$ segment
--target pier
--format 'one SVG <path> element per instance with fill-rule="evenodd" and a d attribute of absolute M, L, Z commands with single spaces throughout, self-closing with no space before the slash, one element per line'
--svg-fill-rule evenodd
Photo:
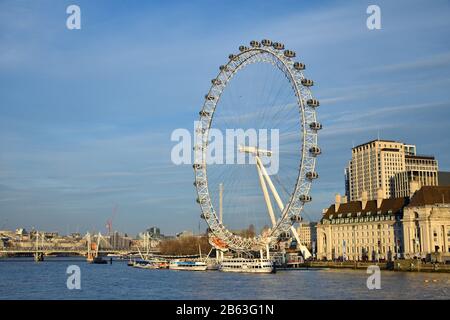
<path fill-rule="evenodd" d="M 345 269 L 366 270 L 370 266 L 378 266 L 381 270 L 392 271 L 415 272 L 435 272 L 450 273 L 450 264 L 436 263 L 425 263 L 419 260 L 409 259 L 397 260 L 389 262 L 371 262 L 349 261 L 342 262 L 336 261 L 309 261 L 301 263 L 289 264 L 277 267 L 277 269 L 282 270 L 311 269 Z"/>

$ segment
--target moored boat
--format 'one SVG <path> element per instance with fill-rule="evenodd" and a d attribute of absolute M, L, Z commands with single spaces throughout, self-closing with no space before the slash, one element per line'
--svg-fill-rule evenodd
<path fill-rule="evenodd" d="M 272 260 L 264 259 L 257 259 L 235 258 L 230 259 L 225 259 L 221 262 L 219 270 L 223 272 L 228 272 L 249 273 L 274 273 L 275 269 L 274 264 Z"/>
<path fill-rule="evenodd" d="M 90 260 L 88 260 L 89 263 L 96 264 L 105 264 L 109 263 L 100 256 L 97 256 Z"/>
<path fill-rule="evenodd" d="M 207 259 L 206 264 L 207 262 L 207 269 L 208 271 L 212 271 L 219 270 L 220 266 L 220 264 L 215 260 L 217 259 Z"/>
<path fill-rule="evenodd" d="M 133 267 L 137 268 L 146 269 L 159 269 L 159 266 L 156 264 L 150 262 L 144 261 L 136 261 L 133 266 Z"/>
<path fill-rule="evenodd" d="M 194 271 L 206 271 L 207 267 L 208 267 L 206 263 L 204 261 L 186 260 L 181 260 L 178 259 L 170 261 L 169 265 L 169 269 L 173 270 Z"/>

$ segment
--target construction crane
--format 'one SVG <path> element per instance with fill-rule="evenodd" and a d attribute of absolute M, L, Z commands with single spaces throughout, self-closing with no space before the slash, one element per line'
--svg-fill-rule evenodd
<path fill-rule="evenodd" d="M 115 217 L 117 213 L 118 205 L 115 205 L 113 208 L 112 214 L 111 218 L 106 221 L 106 227 L 108 231 L 108 235 L 112 235 L 113 229 L 113 228 L 112 224 Z"/>

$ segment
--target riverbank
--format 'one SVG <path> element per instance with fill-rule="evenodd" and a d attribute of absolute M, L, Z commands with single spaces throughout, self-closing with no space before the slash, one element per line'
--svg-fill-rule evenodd
<path fill-rule="evenodd" d="M 361 262 L 347 261 L 343 262 L 325 261 L 312 261 L 296 264 L 286 268 L 280 268 L 283 269 L 313 269 L 317 268 L 322 269 L 330 268 L 341 269 L 345 269 L 366 270 L 370 266 L 376 265 L 382 270 L 406 272 L 431 272 L 450 273 L 450 264 L 428 263 L 424 263 L 419 260 L 397 260 L 392 262 Z"/>

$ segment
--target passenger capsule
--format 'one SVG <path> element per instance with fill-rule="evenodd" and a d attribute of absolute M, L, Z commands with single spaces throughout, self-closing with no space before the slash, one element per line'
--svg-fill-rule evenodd
<path fill-rule="evenodd" d="M 266 46 L 270 46 L 272 45 L 272 41 L 267 39 L 265 39 L 261 41 L 262 45 Z"/>
<path fill-rule="evenodd" d="M 207 117 L 211 114 L 207 111 L 202 110 L 202 111 L 199 112 L 199 115 L 202 117 Z"/>
<path fill-rule="evenodd" d="M 318 100 L 316 99 L 308 99 L 307 101 L 307 105 L 311 107 L 318 107 L 320 104 Z"/>
<path fill-rule="evenodd" d="M 284 48 L 284 44 L 276 42 L 274 43 L 273 44 L 273 48 L 279 50 L 283 50 Z"/>
<path fill-rule="evenodd" d="M 301 81 L 302 85 L 306 86 L 307 87 L 313 86 L 314 83 L 313 80 L 307 79 L 302 79 Z"/>
<path fill-rule="evenodd" d="M 206 199 L 202 199 L 198 198 L 196 199 L 197 203 L 202 204 L 206 203 Z"/>
<path fill-rule="evenodd" d="M 318 122 L 314 122 L 310 123 L 310 128 L 313 130 L 321 130 L 322 128 L 322 124 Z"/>
<path fill-rule="evenodd" d="M 312 197 L 308 195 L 300 195 L 299 199 L 301 200 L 299 201 L 306 202 L 310 202 L 312 199 Z"/>
<path fill-rule="evenodd" d="M 196 128 L 196 133 L 200 133 L 203 134 L 206 132 L 206 129 L 204 128 Z"/>
<path fill-rule="evenodd" d="M 210 215 L 207 213 L 205 214 L 203 213 L 200 215 L 201 219 L 206 219 L 204 220 L 209 219 Z"/>
<path fill-rule="evenodd" d="M 222 65 L 218 68 L 222 71 L 228 71 L 228 67 L 226 65 Z"/>
<path fill-rule="evenodd" d="M 306 176 L 309 180 L 317 179 L 319 176 L 317 172 L 308 172 L 307 171 Z"/>
<path fill-rule="evenodd" d="M 221 85 L 222 84 L 221 80 L 220 80 L 216 78 L 217 79 L 212 79 L 211 82 L 213 85 Z"/>
<path fill-rule="evenodd" d="M 279 238 L 281 241 L 285 241 L 289 239 L 290 237 L 289 233 L 285 232 L 281 232 L 283 233 L 280 233 Z"/>
<path fill-rule="evenodd" d="M 294 64 L 294 68 L 297 70 L 304 70 L 305 68 L 305 64 L 299 62 L 295 62 Z"/>
<path fill-rule="evenodd" d="M 258 48 L 262 45 L 257 41 L 253 40 L 250 42 L 250 46 L 254 48 Z"/>
<path fill-rule="evenodd" d="M 321 154 L 321 150 L 318 146 L 314 146 L 310 148 L 309 151 L 313 156 L 316 156 Z"/>
<path fill-rule="evenodd" d="M 239 51 L 243 52 L 249 49 L 248 48 L 248 47 L 242 45 L 242 46 L 239 47 Z"/>
<path fill-rule="evenodd" d="M 284 56 L 288 57 L 289 58 L 294 58 L 296 55 L 297 54 L 293 51 L 289 50 L 285 50 L 284 52 Z"/>
<path fill-rule="evenodd" d="M 197 170 L 203 169 L 201 168 L 203 167 L 202 164 L 193 164 L 193 168 Z"/>
<path fill-rule="evenodd" d="M 302 220 L 301 216 L 297 214 L 296 214 L 292 216 L 291 219 L 292 222 L 295 223 L 301 222 Z"/>
<path fill-rule="evenodd" d="M 236 55 L 232 54 L 230 54 L 229 57 L 230 60 L 234 60 L 238 57 Z"/>
<path fill-rule="evenodd" d="M 194 181 L 193 184 L 195 187 L 200 187 L 205 185 L 205 182 L 203 181 Z"/>
<path fill-rule="evenodd" d="M 207 94 L 206 96 L 205 94 L 205 99 L 211 101 L 215 100 L 215 97 Z"/>

